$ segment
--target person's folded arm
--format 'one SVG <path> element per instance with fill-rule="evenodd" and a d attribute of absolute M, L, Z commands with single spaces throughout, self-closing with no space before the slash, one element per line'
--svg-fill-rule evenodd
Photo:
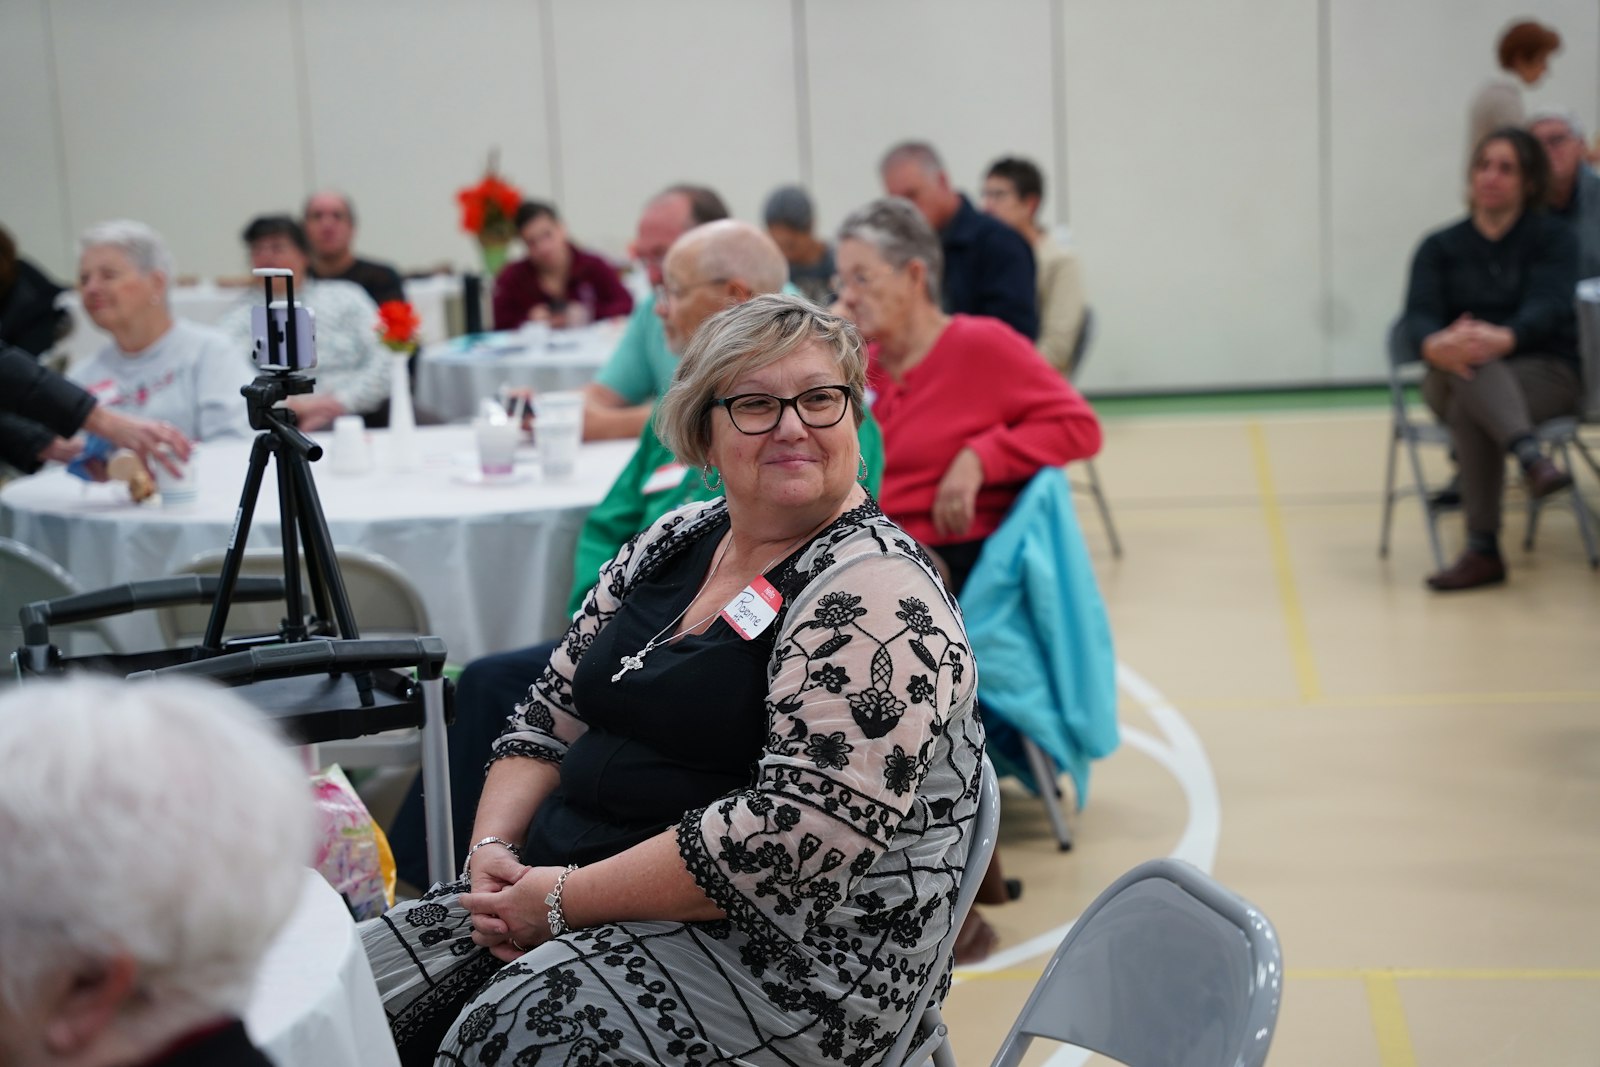
<path fill-rule="evenodd" d="M 1429 338 L 1447 327 L 1451 320 L 1446 293 L 1445 280 L 1446 255 L 1437 235 L 1431 235 L 1418 246 L 1411 265 L 1401 329 L 1412 350 L 1420 357 Z"/>
<path fill-rule="evenodd" d="M 42 467 L 48 449 L 61 438 L 47 427 L 24 417 L 6 412 L 0 414 L 0 459 L 25 474 L 32 474 Z"/>
<path fill-rule="evenodd" d="M 1008 405 L 1000 422 L 963 443 L 977 455 L 982 464 L 985 484 L 1025 482 L 1041 469 L 1091 457 L 1098 453 L 1102 442 L 1101 427 L 1091 407 L 1076 390 L 1041 359 L 1011 360 L 1004 366 L 986 368 L 986 372 L 1005 376 Z"/>
<path fill-rule="evenodd" d="M 1513 352 L 1546 351 L 1565 334 L 1570 334 L 1574 308 L 1574 293 L 1578 277 L 1578 240 L 1572 227 L 1536 218 L 1534 222 L 1545 222 L 1525 270 L 1525 282 L 1522 299 L 1517 310 L 1504 325 L 1516 336 Z"/>
<path fill-rule="evenodd" d="M 95 407 L 95 399 L 83 389 L 39 364 L 35 358 L 23 350 L 0 343 L 0 409 L 30 419 L 60 436 L 70 436 L 77 432 Z"/>

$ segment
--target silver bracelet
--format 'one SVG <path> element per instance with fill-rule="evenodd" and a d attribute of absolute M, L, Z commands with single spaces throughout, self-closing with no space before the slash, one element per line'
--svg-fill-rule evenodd
<path fill-rule="evenodd" d="M 562 895 L 565 883 L 569 875 L 578 868 L 578 864 L 569 864 L 558 877 L 552 889 L 545 898 L 545 903 L 549 909 L 547 917 L 552 937 L 559 937 L 570 929 L 565 918 L 562 903 Z"/>
<path fill-rule="evenodd" d="M 515 845 L 497 836 L 492 835 L 483 838 L 472 845 L 465 859 L 461 876 L 463 880 L 470 878 L 470 863 L 473 856 L 479 849 L 488 845 L 497 844 L 506 848 L 514 857 L 520 861 L 520 849 Z"/>

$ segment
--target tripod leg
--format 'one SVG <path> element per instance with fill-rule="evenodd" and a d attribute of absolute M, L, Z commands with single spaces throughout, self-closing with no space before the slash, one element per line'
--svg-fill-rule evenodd
<path fill-rule="evenodd" d="M 306 562 L 308 582 L 312 596 L 315 625 L 310 628 L 311 632 L 324 635 L 331 631 L 333 616 L 327 591 L 328 585 L 326 570 L 328 566 L 337 566 L 336 561 L 323 560 L 314 548 L 315 540 L 308 515 L 303 508 L 297 511 L 302 542 L 307 548 Z"/>
<path fill-rule="evenodd" d="M 201 647 L 206 652 L 220 652 L 234 588 L 240 572 L 255 508 L 269 455 L 276 443 L 272 432 L 257 434 L 254 441 L 237 514 L 237 519 L 224 555 L 218 588 Z"/>
<path fill-rule="evenodd" d="M 285 468 L 289 453 L 280 446 L 273 448 L 278 460 L 276 467 L 280 516 L 280 528 L 285 586 L 286 615 L 279 634 L 285 642 L 304 641 L 308 637 L 299 568 L 299 550 L 297 542 L 297 513 L 293 479 Z"/>
<path fill-rule="evenodd" d="M 339 568 L 325 517 L 310 469 L 310 460 L 298 453 L 289 453 L 282 458 L 292 473 L 297 512 L 307 524 L 305 547 L 308 563 L 314 582 L 326 588 L 316 596 L 326 596 L 334 615 L 339 635 L 347 639 L 358 639 L 359 635 Z M 353 673 L 362 706 L 367 708 L 373 704 L 371 675 L 366 671 Z M 319 574 L 322 582 L 315 582 Z"/>

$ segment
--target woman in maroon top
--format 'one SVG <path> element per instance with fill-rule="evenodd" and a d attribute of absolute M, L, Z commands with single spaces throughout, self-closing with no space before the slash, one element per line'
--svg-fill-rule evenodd
<path fill-rule="evenodd" d="M 1098 420 L 1084 399 L 1056 373 L 1027 339 L 997 319 L 945 313 L 938 302 L 942 254 L 937 236 L 909 201 L 885 197 L 851 214 L 838 232 L 836 289 L 843 309 L 873 344 L 868 377 L 870 405 L 883 433 L 885 464 L 880 502 L 884 512 L 916 539 L 937 551 L 951 571 L 953 591 L 958 593 L 986 538 L 997 529 L 1020 492 L 1038 470 L 1093 456 L 1102 443 Z"/>
<path fill-rule="evenodd" d="M 529 255 L 504 267 L 496 279 L 493 296 L 493 316 L 495 329 L 515 329 L 526 321 L 543 321 L 557 327 L 577 326 L 602 319 L 628 316 L 633 308 L 633 299 L 616 272 L 603 258 L 573 246 L 552 204 L 528 200 L 518 208 L 515 225 Z"/>

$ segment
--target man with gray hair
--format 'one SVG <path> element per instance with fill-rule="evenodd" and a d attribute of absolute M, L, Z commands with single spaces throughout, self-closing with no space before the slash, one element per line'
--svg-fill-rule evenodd
<path fill-rule="evenodd" d="M 672 244 L 660 264 L 661 279 L 653 307 L 674 360 L 684 352 L 697 329 L 719 311 L 784 289 L 788 265 L 774 242 L 757 228 L 740 220 L 719 220 L 688 230 Z M 634 455 L 603 499 L 587 516 L 579 534 L 569 611 L 579 611 L 602 568 L 629 539 L 675 508 L 722 495 L 705 481 L 700 470 L 684 467 L 656 435 L 652 418 L 643 426 Z M 484 778 L 483 766 L 510 710 L 546 668 L 558 641 L 483 657 L 466 665 L 456 689 L 456 720 L 449 729 L 451 798 L 458 852 L 472 844 L 473 821 Z M 418 885 L 426 878 L 420 783 L 413 786 L 389 834 L 400 878 Z M 877 493 L 883 468 L 882 437 L 869 411 L 857 430 L 870 493 Z"/>
<path fill-rule="evenodd" d="M 952 187 L 941 159 L 929 143 L 908 140 L 889 150 L 880 163 L 880 174 L 886 195 L 903 198 L 915 205 L 940 238 L 944 260 L 941 289 L 944 311 L 999 318 L 1031 341 L 1039 335 L 1035 261 L 1032 250 L 1022 236 L 998 220 L 980 213 L 964 195 Z"/>
<path fill-rule="evenodd" d="M 1566 221 L 1573 227 L 1579 242 L 1579 279 L 1600 276 L 1600 178 L 1585 160 L 1585 137 L 1582 127 L 1571 113 L 1560 111 L 1545 111 L 1535 115 L 1528 124 L 1529 132 L 1543 145 L 1550 164 L 1548 207 L 1553 215 Z"/>
<path fill-rule="evenodd" d="M 262 957 L 292 912 L 305 884 L 315 825 L 306 777 L 282 740 L 237 695 L 180 678 L 134 683 L 99 676 L 40 681 L 16 687 L 0 700 L 0 836 L 7 850 L 0 877 L 0 1065 L 271 1067 L 241 1023 Z"/>
<path fill-rule="evenodd" d="M 333 190 L 323 190 L 306 197 L 302 221 L 310 246 L 309 274 L 312 278 L 349 281 L 361 286 L 376 304 L 405 299 L 401 277 L 394 267 L 386 263 L 358 258 L 353 251 L 356 217 L 353 203 L 347 195 Z"/>
<path fill-rule="evenodd" d="M 827 307 L 833 301 L 832 280 L 836 268 L 831 246 L 814 236 L 814 214 L 812 202 L 805 189 L 798 185 L 784 185 L 773 191 L 765 203 L 763 218 L 768 233 L 788 261 L 789 281 L 799 292 L 820 306 Z"/>

